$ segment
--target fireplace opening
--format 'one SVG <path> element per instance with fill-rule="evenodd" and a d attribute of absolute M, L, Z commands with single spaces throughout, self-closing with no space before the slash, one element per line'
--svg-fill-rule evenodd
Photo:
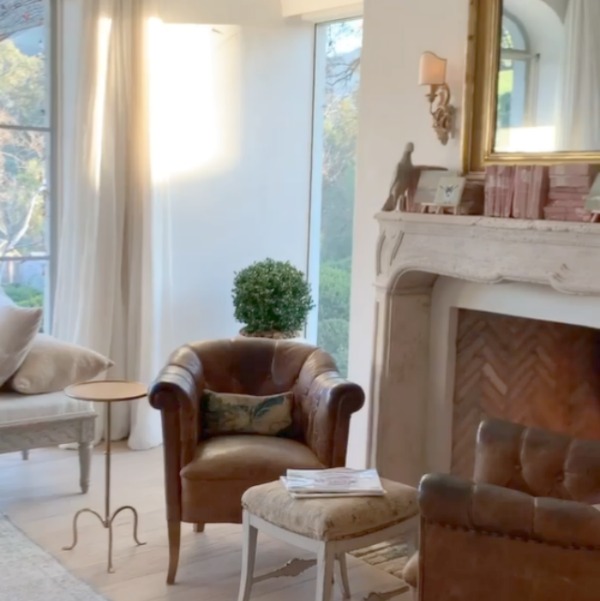
<path fill-rule="evenodd" d="M 476 428 L 483 417 L 497 417 L 529 426 L 536 426 L 582 438 L 600 438 L 600 330 L 588 327 L 468 309 L 459 309 L 456 333 L 456 347 L 452 418 L 451 473 L 469 478 L 473 472 Z"/>

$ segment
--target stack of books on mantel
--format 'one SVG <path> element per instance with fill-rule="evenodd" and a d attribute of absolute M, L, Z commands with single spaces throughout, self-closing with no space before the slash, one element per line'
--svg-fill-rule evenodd
<path fill-rule="evenodd" d="M 281 481 L 292 497 L 297 498 L 316 498 L 366 496 L 381 496 L 385 494 L 380 478 L 376 469 L 358 470 L 347 468 L 330 468 L 332 469 L 312 470 L 288 469 L 286 475 L 281 477 Z"/>

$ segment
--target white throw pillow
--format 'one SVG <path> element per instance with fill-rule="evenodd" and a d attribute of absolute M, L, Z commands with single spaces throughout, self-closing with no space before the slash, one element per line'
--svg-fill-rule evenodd
<path fill-rule="evenodd" d="M 113 365 L 111 360 L 96 352 L 80 346 L 64 342 L 45 334 L 38 334 L 35 338 L 32 346 L 23 363 L 14 375 L 9 384 L 12 389 L 23 394 L 34 394 L 54 392 L 59 391 L 74 383 L 92 379 Z"/>
<path fill-rule="evenodd" d="M 14 374 L 24 361 L 37 333 L 40 327 L 43 314 L 41 308 L 23 308 L 10 303 L 2 303 L 0 307 L 0 387 Z"/>

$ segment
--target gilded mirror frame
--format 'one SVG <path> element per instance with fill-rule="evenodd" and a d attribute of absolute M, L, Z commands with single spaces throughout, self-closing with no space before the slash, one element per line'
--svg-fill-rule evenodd
<path fill-rule="evenodd" d="M 502 15 L 502 0 L 470 0 L 468 42 L 462 130 L 462 159 L 464 172 L 476 174 L 484 171 L 486 165 L 503 164 L 600 163 L 600 151 L 559 151 L 548 153 L 500 153 L 494 151 L 497 101 L 498 76 L 497 72 L 500 54 L 500 26 Z"/>

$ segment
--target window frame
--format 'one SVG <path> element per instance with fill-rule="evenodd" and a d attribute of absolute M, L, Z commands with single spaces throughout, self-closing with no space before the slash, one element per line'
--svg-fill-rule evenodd
<path fill-rule="evenodd" d="M 318 341 L 319 325 L 321 264 L 322 252 L 321 244 L 323 199 L 323 180 L 324 139 L 327 81 L 327 55 L 328 27 L 335 24 L 360 20 L 364 23 L 364 17 L 362 11 L 314 21 L 312 122 L 310 176 L 309 220 L 307 252 L 307 278 L 310 283 L 314 306 L 308 317 L 304 335 L 309 342 L 316 345 Z M 357 203 L 355 194 L 354 207 Z M 361 53 L 364 46 L 361 43 Z"/>
<path fill-rule="evenodd" d="M 0 257 L 0 263 L 11 263 L 31 261 L 46 261 L 46 269 L 45 282 L 43 293 L 43 330 L 48 333 L 51 328 L 52 303 L 54 287 L 56 253 L 55 249 L 56 231 L 56 201 L 59 191 L 59 156 L 60 146 L 57 133 L 59 129 L 60 116 L 59 107 L 60 72 L 59 68 L 60 46 L 60 33 L 59 29 L 62 12 L 62 0 L 48 0 L 45 7 L 46 12 L 44 22 L 49 42 L 45 50 L 47 63 L 46 74 L 46 84 L 49 88 L 49 93 L 47 97 L 47 106 L 48 120 L 45 126 L 0 124 L 0 130 L 10 131 L 33 132 L 44 134 L 48 140 L 47 151 L 50 155 L 46 160 L 46 169 L 48 181 L 45 203 L 46 212 L 45 229 L 45 239 L 47 251 L 44 255 L 39 256 L 13 257 Z"/>
<path fill-rule="evenodd" d="M 504 24 L 505 21 L 509 22 L 520 35 L 523 42 L 523 48 L 501 48 L 499 60 L 501 61 L 505 60 L 524 63 L 525 69 L 525 79 L 526 83 L 525 88 L 523 122 L 521 127 L 527 127 L 536 121 L 536 108 L 538 92 L 538 75 L 537 71 L 539 60 L 539 54 L 532 53 L 529 37 L 526 29 L 521 22 L 521 21 L 506 11 L 502 17 L 501 27 L 503 31 L 505 29 Z"/>

